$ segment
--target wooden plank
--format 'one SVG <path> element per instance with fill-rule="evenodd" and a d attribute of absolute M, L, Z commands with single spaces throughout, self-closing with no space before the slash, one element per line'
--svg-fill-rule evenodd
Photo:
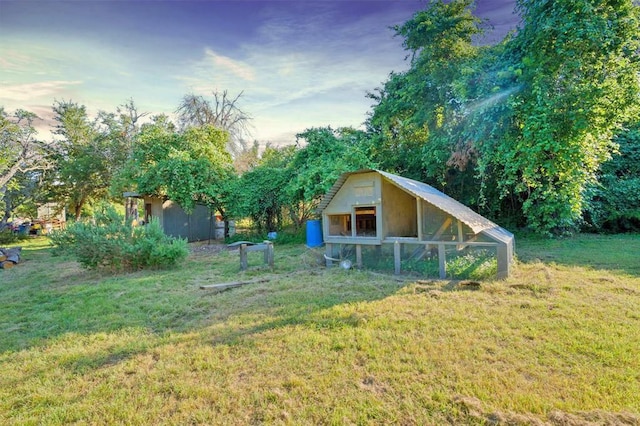
<path fill-rule="evenodd" d="M 239 247 L 243 245 L 251 246 L 256 244 L 256 243 L 249 241 L 238 241 L 227 245 L 227 248 L 234 249 Z"/>
<path fill-rule="evenodd" d="M 356 244 L 356 264 L 358 268 L 362 268 L 363 265 L 362 260 L 362 247 L 359 243 L 357 246 Z"/>
<path fill-rule="evenodd" d="M 464 241 L 463 245 L 468 246 L 478 246 L 495 247 L 499 245 L 497 242 L 482 242 L 467 240 L 469 241 Z M 444 241 L 428 240 L 418 242 L 421 244 L 429 244 L 436 245 L 440 244 L 449 245 L 458 245 L 461 243 L 454 241 Z M 384 244 L 390 244 L 395 243 L 396 239 L 389 239 L 382 240 Z M 401 242 L 407 242 L 399 237 L 397 240 Z"/>
<path fill-rule="evenodd" d="M 327 236 L 325 243 L 344 244 L 350 244 L 377 245 L 381 244 L 381 239 L 376 237 L 358 237 L 336 236 Z"/>
<path fill-rule="evenodd" d="M 246 281 L 236 281 L 216 284 L 206 285 L 201 285 L 199 289 L 210 289 L 219 291 L 223 291 L 229 289 L 251 284 L 269 282 L 271 279 L 261 278 L 263 279 L 258 279 Z"/>

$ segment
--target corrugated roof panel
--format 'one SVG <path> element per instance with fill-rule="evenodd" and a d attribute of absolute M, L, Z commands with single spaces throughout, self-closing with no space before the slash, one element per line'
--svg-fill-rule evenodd
<path fill-rule="evenodd" d="M 514 236 L 512 233 L 501 227 L 496 225 L 495 227 L 483 230 L 482 233 L 488 236 L 494 240 L 509 244 L 514 240 Z"/>
<path fill-rule="evenodd" d="M 394 183 L 399 187 L 416 196 L 434 205 L 449 214 L 455 217 L 467 225 L 477 234 L 484 230 L 499 226 L 480 215 L 468 207 L 429 185 L 421 182 L 388 173 L 381 171 L 377 171 L 384 177 Z"/>

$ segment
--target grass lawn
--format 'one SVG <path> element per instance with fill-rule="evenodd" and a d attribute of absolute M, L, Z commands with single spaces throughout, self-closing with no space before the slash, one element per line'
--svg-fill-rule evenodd
<path fill-rule="evenodd" d="M 195 250 L 179 269 L 106 276 L 82 269 L 70 258 L 53 256 L 44 238 L 23 243 L 23 263 L 0 274 L 0 424 L 293 424 L 469 424 L 640 425 L 640 234 L 608 236 L 583 235 L 561 240 L 517 239 L 518 264 L 509 280 L 473 282 L 396 280 L 392 275 L 314 266 L 312 252 L 300 245 L 275 246 L 275 270 L 264 269 L 256 252 L 247 271 L 240 274 L 238 252 Z M 200 285 L 266 277 L 271 280 L 218 293 L 200 289 Z"/>

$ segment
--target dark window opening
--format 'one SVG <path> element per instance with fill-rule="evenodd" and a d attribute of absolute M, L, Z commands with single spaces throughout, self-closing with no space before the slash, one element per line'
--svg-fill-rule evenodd
<path fill-rule="evenodd" d="M 355 228 L 356 232 L 356 236 L 363 237 L 376 237 L 377 233 L 376 224 L 376 207 L 355 207 L 355 221 L 356 223 Z"/>

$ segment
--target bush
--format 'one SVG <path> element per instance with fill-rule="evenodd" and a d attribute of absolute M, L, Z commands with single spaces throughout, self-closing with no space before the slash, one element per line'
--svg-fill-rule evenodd
<path fill-rule="evenodd" d="M 615 140 L 619 146 L 619 152 L 612 157 L 608 162 L 602 165 L 598 183 L 592 185 L 585 190 L 585 198 L 589 201 L 583 212 L 583 229 L 592 232 L 640 232 L 640 123 L 632 128 L 618 135 Z"/>
<path fill-rule="evenodd" d="M 175 265 L 186 257 L 188 253 L 186 240 L 176 239 L 164 234 L 157 221 L 152 221 L 145 226 L 133 226 L 114 211 L 110 209 L 103 213 L 96 215 L 95 224 L 84 222 L 77 222 L 70 225 L 64 230 L 55 232 L 50 235 L 50 239 L 57 247 L 58 251 L 70 253 L 86 268 L 108 270 L 113 272 L 130 271 L 146 268 L 167 268 Z"/>
<path fill-rule="evenodd" d="M 16 233 L 9 229 L 4 230 L 0 231 L 0 245 L 9 245 L 28 238 L 28 235 Z"/>

